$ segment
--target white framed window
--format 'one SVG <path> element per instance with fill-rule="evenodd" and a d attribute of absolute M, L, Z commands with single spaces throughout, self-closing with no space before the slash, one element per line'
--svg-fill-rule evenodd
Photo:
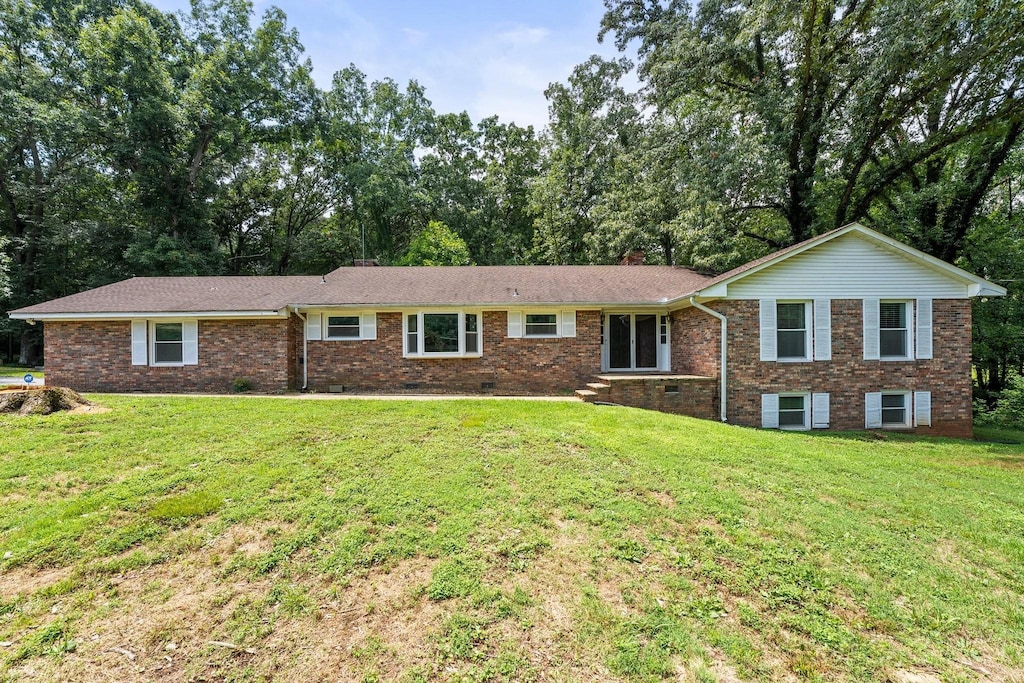
<path fill-rule="evenodd" d="M 326 329 L 325 339 L 359 339 L 361 335 L 361 324 L 359 315 L 345 315 L 337 316 L 328 314 L 324 316 Z"/>
<path fill-rule="evenodd" d="M 482 323 L 480 313 L 463 311 L 419 311 L 403 314 L 404 355 L 408 357 L 473 357 L 482 355 Z"/>
<path fill-rule="evenodd" d="M 929 391 L 886 390 L 878 392 L 869 392 L 865 394 L 865 426 L 869 429 L 902 429 L 919 426 L 931 426 L 931 395 Z"/>
<path fill-rule="evenodd" d="M 777 301 L 776 306 L 776 320 L 777 360 L 782 361 L 806 361 L 811 359 L 811 319 L 809 302 Z"/>
<path fill-rule="evenodd" d="M 911 426 L 910 391 L 901 391 L 897 392 L 881 392 L 881 428 L 903 428 Z"/>
<path fill-rule="evenodd" d="M 805 430 L 810 428 L 809 412 L 809 403 L 810 395 L 806 393 L 781 393 L 778 397 L 778 425 L 780 429 L 789 430 Z"/>
<path fill-rule="evenodd" d="M 793 300 L 759 299 L 760 359 L 764 361 L 797 362 L 831 361 L 831 299 Z"/>
<path fill-rule="evenodd" d="M 913 318 L 911 301 L 888 301 L 884 300 L 879 302 L 879 353 L 881 359 L 906 359 L 912 357 L 911 353 L 912 347 L 909 321 Z"/>
<path fill-rule="evenodd" d="M 778 394 L 774 393 L 761 394 L 762 427 L 772 429 L 794 430 L 829 429 L 830 394 L 822 392 L 787 392 Z"/>
<path fill-rule="evenodd" d="M 160 320 L 132 321 L 132 365 L 168 366 L 172 367 L 198 364 L 198 321 L 186 319 L 184 320 Z"/>
<path fill-rule="evenodd" d="M 306 339 L 312 341 L 360 341 L 375 340 L 377 336 L 376 312 L 370 311 L 319 311 L 306 313 Z"/>
<path fill-rule="evenodd" d="M 555 337 L 559 336 L 559 317 L 557 312 L 552 312 L 548 313 L 524 313 L 525 326 L 524 333 L 524 337 Z"/>
<path fill-rule="evenodd" d="M 507 313 L 507 337 L 512 338 L 539 338 L 576 337 L 576 310 L 548 311 L 532 311 L 510 310 Z"/>
<path fill-rule="evenodd" d="M 182 322 L 152 322 L 152 329 L 153 348 L 152 365 L 182 365 L 184 360 L 183 327 Z"/>

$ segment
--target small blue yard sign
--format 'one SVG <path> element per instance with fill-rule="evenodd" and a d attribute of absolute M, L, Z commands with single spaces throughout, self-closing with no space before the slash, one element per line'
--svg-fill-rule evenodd
<path fill-rule="evenodd" d="M 30 373 L 26 373 L 23 378 L 26 384 L 30 384 L 34 382 L 34 376 Z"/>

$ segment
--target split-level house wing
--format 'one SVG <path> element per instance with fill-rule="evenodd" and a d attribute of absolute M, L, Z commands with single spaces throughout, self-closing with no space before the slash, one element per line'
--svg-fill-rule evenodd
<path fill-rule="evenodd" d="M 854 223 L 714 277 L 674 266 L 343 267 L 323 276 L 134 278 L 11 312 L 11 317 L 43 322 L 47 381 L 85 391 L 227 391 L 238 378 L 263 391 L 444 392 L 518 395 L 576 393 L 586 400 L 633 405 L 753 426 L 788 429 L 901 429 L 969 437 L 971 426 L 971 298 L 1006 294 L 1003 288 Z"/>

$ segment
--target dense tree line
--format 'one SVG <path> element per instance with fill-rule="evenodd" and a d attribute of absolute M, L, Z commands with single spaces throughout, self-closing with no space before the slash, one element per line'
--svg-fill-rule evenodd
<path fill-rule="evenodd" d="M 551 119 L 545 130 L 434 110 L 422 86 L 369 80 L 354 65 L 335 74 L 330 89 L 316 88 L 298 36 L 277 8 L 257 19 L 245 0 L 198 0 L 188 15 L 168 15 L 139 0 L 0 0 L 0 306 L 13 308 L 134 275 L 320 273 L 365 256 L 387 263 L 609 263 L 638 248 L 649 260 L 718 271 L 856 219 L 1009 286 L 1013 296 L 976 305 L 975 359 L 981 389 L 996 393 L 1024 364 L 1021 223 L 1024 15 L 1018 2 L 975 0 L 955 3 L 914 0 L 702 0 L 609 0 L 600 31 L 637 60 L 591 58 L 546 91 Z M 38 331 L 8 322 L 26 363 L 38 358 Z M 641 82 L 639 92 L 625 86 L 632 74 Z"/>

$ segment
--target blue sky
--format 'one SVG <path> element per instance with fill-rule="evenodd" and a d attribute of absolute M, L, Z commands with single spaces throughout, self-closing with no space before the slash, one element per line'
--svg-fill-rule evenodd
<path fill-rule="evenodd" d="M 602 0 L 364 0 L 358 3 L 345 0 L 256 0 L 254 9 L 259 16 L 272 4 L 286 11 L 290 26 L 297 28 L 314 68 L 314 76 L 320 87 L 327 88 L 334 73 L 352 62 L 372 80 L 391 77 L 403 85 L 412 78 L 422 83 L 437 112 L 468 111 L 474 122 L 496 113 L 503 121 L 542 128 L 547 122 L 547 104 L 542 92 L 551 81 L 565 81 L 574 67 L 596 52 L 610 58 L 618 53 L 608 39 L 601 45 L 596 39 L 604 9 Z M 164 11 L 187 10 L 189 0 L 150 0 Z"/>

